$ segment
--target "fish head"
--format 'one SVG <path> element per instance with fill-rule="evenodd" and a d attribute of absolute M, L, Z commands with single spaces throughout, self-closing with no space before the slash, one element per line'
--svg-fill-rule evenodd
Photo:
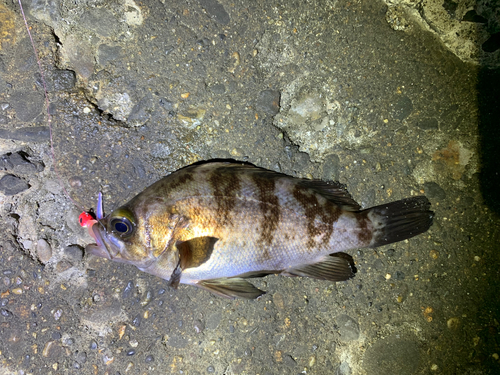
<path fill-rule="evenodd" d="M 148 197 L 143 200 L 140 194 L 130 202 L 116 209 L 108 215 L 98 220 L 89 221 L 88 228 L 90 235 L 95 239 L 95 244 L 86 245 L 86 252 L 115 262 L 131 264 L 144 271 L 166 279 L 170 278 L 179 261 L 178 252 L 174 244 L 174 231 L 179 228 L 181 222 L 180 217 L 175 210 L 166 205 L 164 201 Z"/>
<path fill-rule="evenodd" d="M 96 242 L 95 244 L 87 245 L 86 252 L 90 254 L 108 259 L 116 262 L 129 263 L 139 266 L 150 259 L 150 255 L 147 248 L 141 241 L 141 231 L 138 225 L 139 221 L 133 211 L 126 207 L 120 207 L 105 217 L 90 224 L 89 232 Z"/>

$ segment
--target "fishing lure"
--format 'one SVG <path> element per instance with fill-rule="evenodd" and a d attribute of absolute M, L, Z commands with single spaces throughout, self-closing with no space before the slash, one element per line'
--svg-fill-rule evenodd
<path fill-rule="evenodd" d="M 103 193 L 99 192 L 97 204 L 96 213 L 91 210 L 87 211 L 83 211 L 79 216 L 79 224 L 83 227 L 87 228 L 90 235 L 93 236 L 92 226 L 100 220 L 104 218 L 102 194 Z"/>

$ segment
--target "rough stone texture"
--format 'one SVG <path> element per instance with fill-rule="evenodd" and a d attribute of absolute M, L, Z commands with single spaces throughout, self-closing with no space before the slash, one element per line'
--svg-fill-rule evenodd
<path fill-rule="evenodd" d="M 4 194 L 8 196 L 15 195 L 20 193 L 28 189 L 29 185 L 22 179 L 18 177 L 13 175 L 8 174 L 3 176 L 0 180 L 0 191 Z"/>
<path fill-rule="evenodd" d="M 458 57 L 464 61 L 491 67 L 500 67 L 500 44 L 496 40 L 500 28 L 499 3 L 486 0 L 467 1 L 439 0 L 431 0 L 423 2 L 408 0 L 383 0 L 387 5 L 386 19 L 389 25 L 395 30 L 411 33 L 413 27 L 422 28 L 436 35 L 446 47 Z M 416 26 L 412 20 L 417 22 Z"/>
<path fill-rule="evenodd" d="M 437 1 L 373 1 L 322 0 L 281 2 L 205 1 L 41 1 L 23 2 L 46 76 L 56 161 L 52 159 L 41 78 L 33 50 L 26 35 L 16 1 L 0 4 L 0 155 L 10 154 L 0 173 L 19 176 L 32 188 L 10 197 L 0 192 L 0 373 L 81 373 L 288 374 L 292 373 L 357 375 L 398 372 L 424 374 L 497 374 L 499 306 L 496 287 L 499 265 L 498 141 L 499 73 L 494 69 L 499 51 L 485 52 L 481 45 L 495 35 L 497 13 L 483 5 L 487 2 Z M 107 214 L 162 176 L 191 163 L 217 157 L 239 159 L 295 176 L 341 181 L 363 208 L 418 194 L 427 193 L 436 213 L 434 226 L 426 234 L 383 248 L 353 250 L 357 271 L 355 279 L 335 284 L 316 280 L 270 276 L 255 281 L 256 286 L 269 292 L 258 301 L 225 300 L 185 285 L 173 291 L 164 281 L 130 267 L 81 254 L 81 249 L 93 240 L 78 223 L 79 212 L 95 207 L 98 192 L 102 190 Z M 487 70 L 463 60 L 482 62 Z"/>
<path fill-rule="evenodd" d="M 352 318 L 346 315 L 341 315 L 336 319 L 339 327 L 339 332 L 342 341 L 353 341 L 359 339 L 359 326 L 357 322 Z"/>
<path fill-rule="evenodd" d="M 420 373 L 421 357 L 417 342 L 414 338 L 403 338 L 399 335 L 377 340 L 374 345 L 367 349 L 364 359 L 364 367 L 367 373 L 375 375 L 393 375 L 406 374 L 410 375 Z"/>

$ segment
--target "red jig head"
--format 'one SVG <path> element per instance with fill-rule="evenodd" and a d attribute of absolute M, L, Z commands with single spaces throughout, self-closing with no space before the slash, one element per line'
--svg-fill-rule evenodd
<path fill-rule="evenodd" d="M 91 221 L 96 221 L 96 220 L 92 212 L 82 212 L 79 217 L 79 222 L 82 227 L 88 227 L 92 225 Z"/>
<path fill-rule="evenodd" d="M 79 218 L 79 222 L 82 227 L 86 227 L 90 229 L 94 223 L 95 223 L 99 220 L 103 219 L 104 215 L 103 206 L 102 194 L 103 193 L 99 192 L 96 211 L 97 211 L 95 215 L 92 211 L 85 211 L 80 214 Z"/>

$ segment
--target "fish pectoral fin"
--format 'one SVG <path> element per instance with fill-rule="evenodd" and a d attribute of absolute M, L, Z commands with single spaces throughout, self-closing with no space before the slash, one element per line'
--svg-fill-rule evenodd
<path fill-rule="evenodd" d="M 205 289 L 219 296 L 233 299 L 237 297 L 245 299 L 254 299 L 266 293 L 265 292 L 257 288 L 247 281 L 241 278 L 220 278 L 219 279 L 203 280 L 199 281 L 196 285 Z"/>
<path fill-rule="evenodd" d="M 175 244 L 179 252 L 180 266 L 182 270 L 190 268 L 198 267 L 209 259 L 212 253 L 215 244 L 218 240 L 218 238 L 207 236 L 202 237 L 196 237 L 186 241 L 179 241 Z"/>
<path fill-rule="evenodd" d="M 352 257 L 345 253 L 335 253 L 327 256 L 319 262 L 296 267 L 282 271 L 281 275 L 286 276 L 296 276 L 313 278 L 323 280 L 336 281 L 342 281 L 347 280 L 353 277 L 356 271 Z"/>

